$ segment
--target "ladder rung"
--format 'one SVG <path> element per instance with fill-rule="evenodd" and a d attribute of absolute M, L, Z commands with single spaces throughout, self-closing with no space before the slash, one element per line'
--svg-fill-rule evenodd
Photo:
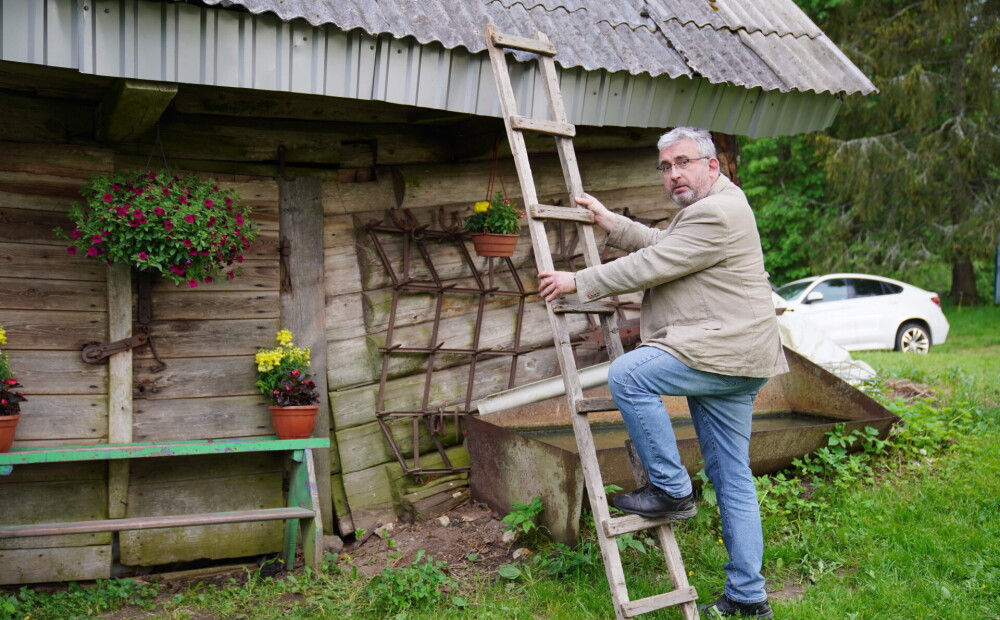
<path fill-rule="evenodd" d="M 585 208 L 573 207 L 563 207 L 537 204 L 533 204 L 530 208 L 531 217 L 534 219 L 541 219 L 571 221 L 593 224 L 594 220 L 594 216 L 592 212 Z"/>
<path fill-rule="evenodd" d="M 660 526 L 672 523 L 677 520 L 660 518 L 654 519 L 645 517 L 638 515 L 627 515 L 622 517 L 615 517 L 602 522 L 603 528 L 608 537 L 616 537 L 628 533 L 653 529 Z"/>
<path fill-rule="evenodd" d="M 576 413 L 584 413 L 610 411 L 618 411 L 617 406 L 612 398 L 582 398 L 576 400 Z"/>
<path fill-rule="evenodd" d="M 518 36 L 499 33 L 495 33 L 493 36 L 494 45 L 502 48 L 517 49 L 550 56 L 555 56 L 556 52 L 555 45 L 550 42 L 526 38 Z"/>
<path fill-rule="evenodd" d="M 632 617 L 673 606 L 696 601 L 697 595 L 695 588 L 691 586 L 686 586 L 670 592 L 628 602 L 622 605 L 622 609 L 624 617 Z"/>
<path fill-rule="evenodd" d="M 582 302 L 569 300 L 564 297 L 560 297 L 556 301 L 552 302 L 552 311 L 558 314 L 612 314 L 616 312 L 616 306 L 608 302 Z"/>
<path fill-rule="evenodd" d="M 547 120 L 530 118 L 521 116 L 511 116 L 511 125 L 512 129 L 524 131 L 534 131 L 540 133 L 569 138 L 575 137 L 575 125 Z"/>

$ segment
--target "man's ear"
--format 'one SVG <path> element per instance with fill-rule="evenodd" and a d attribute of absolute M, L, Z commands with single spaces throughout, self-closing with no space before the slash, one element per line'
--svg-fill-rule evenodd
<path fill-rule="evenodd" d="M 708 160 L 708 168 L 711 173 L 720 173 L 721 169 L 721 163 L 717 158 L 713 157 Z"/>

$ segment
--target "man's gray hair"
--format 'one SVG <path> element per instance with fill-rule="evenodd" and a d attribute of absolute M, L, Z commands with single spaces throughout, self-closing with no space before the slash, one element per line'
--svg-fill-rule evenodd
<path fill-rule="evenodd" d="M 665 148 L 670 147 L 685 139 L 690 139 L 696 144 L 699 151 L 699 156 L 704 157 L 717 157 L 716 149 L 711 134 L 707 131 L 702 129 L 691 127 L 677 127 L 663 134 L 659 139 L 657 143 L 657 150 L 661 151 Z"/>

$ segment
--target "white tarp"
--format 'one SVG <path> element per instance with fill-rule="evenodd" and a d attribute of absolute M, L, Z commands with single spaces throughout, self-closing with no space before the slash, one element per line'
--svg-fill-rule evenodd
<path fill-rule="evenodd" d="M 853 385 L 875 378 L 876 374 L 873 368 L 865 362 L 853 359 L 848 351 L 833 342 L 822 328 L 805 317 L 792 311 L 783 313 L 778 316 L 779 328 L 782 344 Z M 785 307 L 785 302 L 779 295 L 772 293 L 776 309 Z"/>

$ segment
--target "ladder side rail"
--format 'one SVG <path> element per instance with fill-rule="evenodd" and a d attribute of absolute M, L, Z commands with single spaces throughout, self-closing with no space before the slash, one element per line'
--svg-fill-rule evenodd
<path fill-rule="evenodd" d="M 587 417 L 576 413 L 575 403 L 582 397 L 582 390 L 566 324 L 562 317 L 554 312 L 550 303 L 546 305 L 555 340 L 555 349 L 560 366 L 586 484 L 596 518 L 602 521 L 609 519 L 609 510 L 596 455 L 596 448 Z M 504 51 L 495 45 L 496 27 L 489 23 L 485 28 L 488 50 L 500 100 L 506 129 L 522 190 L 524 204 L 538 203 L 523 135 L 512 127 L 511 116 L 517 113 Z M 617 618 L 624 618 L 622 610 L 628 599 L 623 568 L 617 543 L 606 535 L 602 528 L 596 528 Z M 526 214 L 538 271 L 546 271 L 555 269 L 543 221 L 532 219 L 529 209 Z"/>
<path fill-rule="evenodd" d="M 578 162 L 571 138 L 555 137 L 556 144 L 569 194 L 570 206 L 576 206 L 575 198 L 584 193 Z M 568 123 L 560 88 L 558 72 L 552 57 L 545 56 L 539 58 L 538 62 L 541 72 L 545 89 L 548 95 L 549 111 L 553 121 L 560 123 Z M 622 355 L 624 351 L 618 333 L 618 319 L 615 315 L 599 318 L 609 358 L 613 360 Z M 578 224 L 577 229 L 581 243 L 582 252 L 587 266 L 601 265 L 600 254 L 598 250 L 593 226 Z M 537 35 L 540 40 L 548 42 L 548 37 L 539 31 Z"/>

